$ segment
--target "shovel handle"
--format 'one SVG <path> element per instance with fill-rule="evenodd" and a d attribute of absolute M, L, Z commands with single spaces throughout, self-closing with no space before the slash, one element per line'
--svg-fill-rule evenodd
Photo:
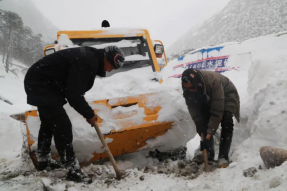
<path fill-rule="evenodd" d="M 203 154 L 204 162 L 205 172 L 209 172 L 208 159 L 207 150 L 205 149 L 203 150 Z M 204 141 L 204 135 L 205 134 L 201 133 L 201 140 Z"/>
<path fill-rule="evenodd" d="M 117 178 L 118 180 L 122 179 L 122 174 L 119 169 L 116 163 L 112 154 L 109 149 L 108 145 L 107 145 L 101 132 L 96 122 L 94 123 L 94 127 L 104 147 L 106 152 L 108 155 L 109 159 L 111 162 L 116 173 Z"/>

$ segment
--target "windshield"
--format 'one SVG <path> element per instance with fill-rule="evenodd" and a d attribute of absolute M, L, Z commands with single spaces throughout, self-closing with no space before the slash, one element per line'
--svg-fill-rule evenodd
<path fill-rule="evenodd" d="M 107 46 L 109 46 L 114 45 L 119 47 L 124 52 L 125 56 L 125 62 L 122 68 L 115 70 L 111 72 L 107 72 L 107 76 L 110 76 L 116 73 L 126 71 L 137 68 L 145 67 L 149 67 L 152 69 L 151 70 L 155 71 L 148 46 L 146 40 L 142 37 L 122 37 L 120 38 L 100 38 L 78 39 L 70 39 L 73 43 L 75 45 L 84 46 L 88 46 L 93 47 L 99 49 L 103 49 Z"/>

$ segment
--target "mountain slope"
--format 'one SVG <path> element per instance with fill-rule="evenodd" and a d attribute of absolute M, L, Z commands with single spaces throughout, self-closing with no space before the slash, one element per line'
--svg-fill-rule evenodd
<path fill-rule="evenodd" d="M 56 40 L 56 36 L 58 29 L 58 28 L 53 25 L 50 21 L 46 19 L 43 15 L 36 7 L 31 0 L 3 0 L 1 1 L 0 2 L 0 8 L 7 11 L 11 11 L 16 13 L 22 18 L 24 25 L 25 25 L 31 28 L 34 33 L 39 33 L 43 35 L 43 40 L 50 43 Z"/>
<path fill-rule="evenodd" d="M 247 39 L 269 34 L 276 33 L 283 31 L 287 31 L 287 0 L 231 0 L 227 6 L 220 12 L 210 19 L 206 21 L 200 26 L 192 28 L 184 35 L 177 40 L 167 51 L 169 54 L 174 53 L 178 53 L 183 50 L 191 48 L 199 48 L 205 46 L 234 41 L 243 41 Z"/>

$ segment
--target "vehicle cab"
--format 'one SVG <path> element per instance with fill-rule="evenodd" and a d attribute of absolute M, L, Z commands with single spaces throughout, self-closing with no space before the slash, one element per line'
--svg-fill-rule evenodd
<path fill-rule="evenodd" d="M 167 60 L 162 41 L 156 40 L 152 41 L 148 31 L 144 29 L 109 29 L 111 28 L 103 30 L 83 31 L 59 31 L 57 34 L 57 40 L 54 45 L 50 45 L 45 47 L 43 52 L 44 56 L 46 56 L 55 52 L 63 49 L 76 47 L 85 46 L 93 47 L 99 49 L 103 49 L 107 46 L 115 45 L 122 49 L 125 55 L 125 63 L 123 67 L 117 70 L 114 70 L 107 75 L 111 76 L 115 73 L 126 71 L 137 68 L 149 67 L 155 72 L 160 72 L 167 64 Z"/>

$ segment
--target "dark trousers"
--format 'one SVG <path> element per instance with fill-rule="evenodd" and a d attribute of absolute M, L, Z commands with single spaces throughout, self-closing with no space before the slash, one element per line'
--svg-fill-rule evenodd
<path fill-rule="evenodd" d="M 38 110 L 41 122 L 38 138 L 38 143 L 37 156 L 44 157 L 48 156 L 51 150 L 50 146 L 51 146 L 52 137 L 54 136 L 55 145 L 59 155 L 62 163 L 67 163 L 75 161 L 75 156 L 72 143 L 73 139 L 72 129 L 72 125 L 66 112 L 62 106 L 38 106 Z"/>
<path fill-rule="evenodd" d="M 221 121 L 221 127 L 222 127 L 220 140 L 219 153 L 218 158 L 224 158 L 227 160 L 229 159 L 228 155 L 229 153 L 232 141 L 234 125 L 233 120 L 233 115 L 231 112 L 225 111 L 223 117 Z M 204 137 L 206 137 L 207 133 L 208 124 L 210 116 L 210 113 L 208 112 L 203 112 L 202 115 L 203 119 L 201 123 L 202 124 L 196 124 L 196 130 L 200 137 L 202 132 L 204 135 Z M 213 145 L 210 150 L 211 150 L 209 153 L 209 160 L 214 160 L 214 147 Z M 214 144 L 213 136 L 211 136 L 211 141 L 212 145 Z"/>

